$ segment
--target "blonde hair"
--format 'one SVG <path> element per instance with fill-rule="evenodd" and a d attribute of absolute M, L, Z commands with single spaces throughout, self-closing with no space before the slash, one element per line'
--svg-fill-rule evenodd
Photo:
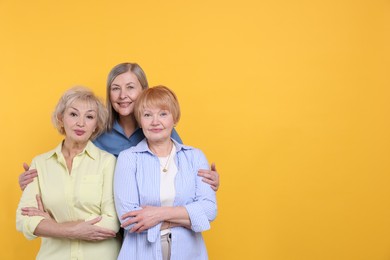
<path fill-rule="evenodd" d="M 146 108 L 154 107 L 168 110 L 172 114 L 175 125 L 179 120 L 181 115 L 179 103 L 177 97 L 174 92 L 165 86 L 160 85 L 148 89 L 142 92 L 138 97 L 135 103 L 134 111 L 134 115 L 139 125 L 140 123 L 140 119 L 143 112 Z"/>
<path fill-rule="evenodd" d="M 52 115 L 52 122 L 53 124 L 60 134 L 65 135 L 65 131 L 62 122 L 65 110 L 69 107 L 76 101 L 81 101 L 86 103 L 92 106 L 96 107 L 97 117 L 97 125 L 95 130 L 92 134 L 90 138 L 92 140 L 104 132 L 106 128 L 107 121 L 108 115 L 107 110 L 100 99 L 89 89 L 85 87 L 80 86 L 76 86 L 66 91 L 61 97 L 58 102 Z"/>

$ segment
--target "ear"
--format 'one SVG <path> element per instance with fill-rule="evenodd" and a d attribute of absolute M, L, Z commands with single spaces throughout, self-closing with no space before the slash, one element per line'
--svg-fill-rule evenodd
<path fill-rule="evenodd" d="M 63 115 L 59 114 L 57 114 L 56 117 L 56 119 L 60 127 L 63 127 L 64 126 L 63 121 Z"/>

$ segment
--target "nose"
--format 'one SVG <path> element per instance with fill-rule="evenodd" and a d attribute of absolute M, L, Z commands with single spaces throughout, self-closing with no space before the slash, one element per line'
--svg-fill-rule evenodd
<path fill-rule="evenodd" d="M 122 88 L 121 87 L 120 94 L 121 95 L 119 95 L 121 99 L 124 99 L 128 96 L 126 90 Z"/>
<path fill-rule="evenodd" d="M 77 126 L 81 126 L 80 127 L 84 126 L 84 118 L 83 117 L 79 117 L 79 119 L 77 121 Z"/>
<path fill-rule="evenodd" d="M 152 123 L 153 125 L 157 125 L 159 123 L 157 115 L 154 115 L 152 119 Z"/>

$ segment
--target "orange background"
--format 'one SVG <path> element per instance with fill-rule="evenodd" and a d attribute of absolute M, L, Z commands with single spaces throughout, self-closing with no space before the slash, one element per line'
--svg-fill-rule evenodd
<path fill-rule="evenodd" d="M 390 4 L 388 0 L 273 1 L 267 0 L 215 1 L 51 1 L 47 0 L 27 1 L 0 0 L 0 77 L 1 81 L 0 128 L 2 179 L 0 185 L 2 210 L 0 216 L 2 249 L 0 259 L 33 259 L 39 247 L 39 241 L 27 241 L 15 228 L 15 212 L 21 192 L 17 184 L 17 177 L 22 171 L 22 163 L 56 146 L 61 139 L 50 122 L 50 114 L 63 91 L 74 85 L 87 85 L 103 98 L 107 73 L 115 64 L 126 61 L 138 62 L 147 73 L 150 85 L 165 84 L 178 94 L 183 114 L 178 130 L 185 143 L 202 149 L 211 161 L 216 161 L 222 185 L 218 192 L 219 214 L 210 231 L 204 233 L 211 259 L 320 260 L 390 259 L 390 101 L 389 76 L 390 54 Z"/>

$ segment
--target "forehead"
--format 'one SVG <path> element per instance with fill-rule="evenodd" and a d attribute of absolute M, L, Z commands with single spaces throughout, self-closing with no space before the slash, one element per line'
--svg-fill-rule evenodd
<path fill-rule="evenodd" d="M 146 105 L 142 107 L 142 110 L 146 111 L 150 111 L 157 112 L 163 110 L 168 110 L 169 112 L 169 107 L 167 105 L 161 104 L 144 104 Z"/>
<path fill-rule="evenodd" d="M 130 71 L 123 73 L 115 77 L 111 84 L 125 83 L 136 82 L 134 83 L 139 83 L 138 77 L 132 72 Z"/>
<path fill-rule="evenodd" d="M 86 99 L 77 99 L 72 102 L 69 102 L 69 103 L 66 108 L 67 109 L 75 109 L 79 111 L 91 111 L 95 112 L 97 111 L 97 107 L 95 103 L 93 101 Z"/>

